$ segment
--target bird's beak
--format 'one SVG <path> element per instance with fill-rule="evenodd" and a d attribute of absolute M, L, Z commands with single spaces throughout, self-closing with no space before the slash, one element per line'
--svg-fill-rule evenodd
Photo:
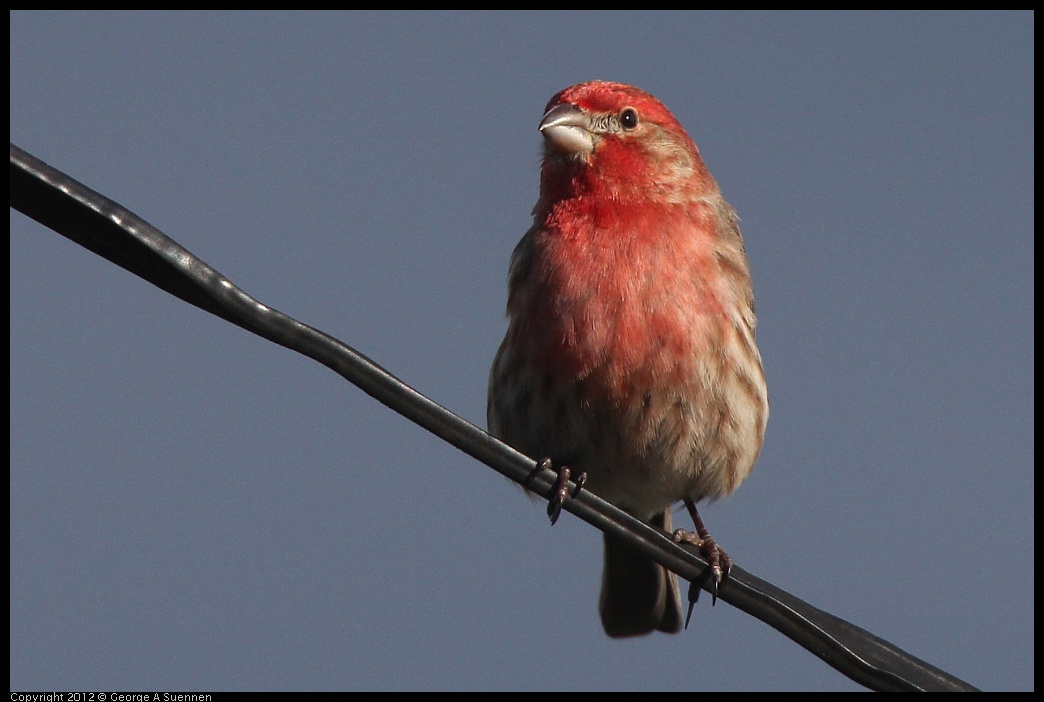
<path fill-rule="evenodd" d="M 589 122 L 588 115 L 578 108 L 570 104 L 560 104 L 549 110 L 542 119 L 539 126 L 539 130 L 550 145 L 560 151 L 567 153 L 591 153 L 594 148 L 594 138 L 589 128 Z"/>

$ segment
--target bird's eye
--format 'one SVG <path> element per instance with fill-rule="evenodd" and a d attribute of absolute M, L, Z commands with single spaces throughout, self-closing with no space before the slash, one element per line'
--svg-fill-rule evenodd
<path fill-rule="evenodd" d="M 627 106 L 620 114 L 620 122 L 625 130 L 632 130 L 638 126 L 639 120 L 637 111 L 633 108 Z"/>

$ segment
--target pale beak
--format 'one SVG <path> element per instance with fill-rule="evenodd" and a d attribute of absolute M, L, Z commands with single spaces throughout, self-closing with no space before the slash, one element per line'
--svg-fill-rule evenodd
<path fill-rule="evenodd" d="M 568 153 L 591 153 L 594 148 L 594 137 L 588 128 L 589 122 L 587 114 L 575 106 L 568 104 L 561 104 L 554 107 L 545 114 L 540 123 L 539 130 L 551 146 L 560 151 Z"/>

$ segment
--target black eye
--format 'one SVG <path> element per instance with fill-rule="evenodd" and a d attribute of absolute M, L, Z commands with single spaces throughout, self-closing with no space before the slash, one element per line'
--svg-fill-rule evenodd
<path fill-rule="evenodd" d="M 627 107 L 620 114 L 620 122 L 625 130 L 632 130 L 638 126 L 639 120 L 637 111 L 633 108 Z"/>

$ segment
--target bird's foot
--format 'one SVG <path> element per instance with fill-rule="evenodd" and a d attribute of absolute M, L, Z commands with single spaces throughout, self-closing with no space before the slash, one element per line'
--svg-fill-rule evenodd
<path fill-rule="evenodd" d="M 733 560 L 710 535 L 699 515 L 694 502 L 689 499 L 685 499 L 685 505 L 693 520 L 696 531 L 692 532 L 680 528 L 673 533 L 673 538 L 676 543 L 684 543 L 694 545 L 707 560 L 709 565 L 709 577 L 713 580 L 711 592 L 712 596 L 712 605 L 716 603 L 719 591 L 726 583 L 733 564 Z M 694 606 L 699 599 L 700 587 L 694 580 L 690 585 L 688 593 L 689 607 L 685 623 L 686 629 Z"/>
<path fill-rule="evenodd" d="M 550 469 L 557 471 L 557 477 L 547 497 L 548 501 L 547 514 L 552 524 L 556 523 L 560 515 L 563 504 L 570 498 L 574 498 L 579 494 L 587 480 L 587 474 L 582 472 L 575 476 L 575 487 L 570 491 L 569 482 L 572 475 L 571 469 L 567 466 L 554 467 L 550 458 L 544 458 L 538 465 L 538 470 Z"/>

